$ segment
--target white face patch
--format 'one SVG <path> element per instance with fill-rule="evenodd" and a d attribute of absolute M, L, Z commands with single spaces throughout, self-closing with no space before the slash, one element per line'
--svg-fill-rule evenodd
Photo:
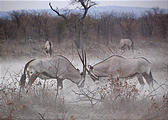
<path fill-rule="evenodd" d="M 30 67 L 27 69 L 28 76 L 31 76 L 34 72 L 35 74 L 35 70 Z"/>

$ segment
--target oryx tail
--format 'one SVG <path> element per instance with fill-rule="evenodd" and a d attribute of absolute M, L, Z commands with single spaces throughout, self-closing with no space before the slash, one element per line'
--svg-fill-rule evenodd
<path fill-rule="evenodd" d="M 131 38 L 132 44 L 131 45 L 131 49 L 134 50 L 134 40 L 133 42 Z"/>
<path fill-rule="evenodd" d="M 24 68 L 24 72 L 21 77 L 20 82 L 20 86 L 24 87 L 25 86 L 26 78 L 26 72 L 27 68 L 31 62 L 35 60 L 36 59 L 33 59 L 31 60 L 27 63 L 26 64 Z"/>
<path fill-rule="evenodd" d="M 153 88 L 153 84 L 154 80 L 151 72 L 150 70 L 149 77 L 151 81 L 150 81 L 152 85 Z"/>

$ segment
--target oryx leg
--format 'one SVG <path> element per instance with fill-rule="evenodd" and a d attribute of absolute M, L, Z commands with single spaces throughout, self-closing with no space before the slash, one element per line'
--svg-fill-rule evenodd
<path fill-rule="evenodd" d="M 134 52 L 134 46 L 132 42 L 131 47 L 132 51 Z"/>
<path fill-rule="evenodd" d="M 44 95 L 45 92 L 44 91 L 45 89 L 46 79 L 45 79 L 43 84 L 42 93 L 43 98 L 45 94 Z"/>
<path fill-rule="evenodd" d="M 56 98 L 56 100 L 59 93 L 59 88 L 60 86 L 62 91 L 63 87 L 63 79 L 57 79 L 57 87 Z"/>
<path fill-rule="evenodd" d="M 143 78 L 142 74 L 138 74 L 137 77 L 140 84 L 141 85 L 140 90 L 141 92 L 143 89 L 145 84 Z"/>
<path fill-rule="evenodd" d="M 130 50 L 131 49 L 129 45 L 127 45 L 128 50 Z"/>
<path fill-rule="evenodd" d="M 126 47 L 125 44 L 121 47 L 121 51 L 122 50 L 125 52 Z"/>
<path fill-rule="evenodd" d="M 57 85 L 58 89 L 60 86 L 62 90 L 63 88 L 63 79 L 58 79 L 57 81 Z"/>
<path fill-rule="evenodd" d="M 46 80 L 45 78 L 43 85 L 43 91 L 45 88 Z"/>
<path fill-rule="evenodd" d="M 151 72 L 149 74 L 145 73 L 142 74 L 143 76 L 146 80 L 151 90 L 152 88 L 153 90 L 153 78 Z"/>
<path fill-rule="evenodd" d="M 48 53 L 51 58 L 52 52 L 51 46 Z"/>

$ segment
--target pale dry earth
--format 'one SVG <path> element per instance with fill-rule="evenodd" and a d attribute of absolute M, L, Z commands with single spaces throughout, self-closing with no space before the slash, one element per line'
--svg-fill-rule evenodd
<path fill-rule="evenodd" d="M 31 87 L 34 88 L 31 92 L 27 94 L 23 94 L 23 96 L 19 102 L 18 98 L 16 96 L 12 99 L 16 105 L 24 107 L 12 113 L 12 119 L 41 119 L 40 114 L 46 119 L 67 120 L 102 120 L 125 119 L 164 119 L 168 118 L 168 116 L 165 112 L 161 110 L 147 113 L 149 107 L 150 109 L 151 101 L 148 99 L 143 98 L 149 93 L 149 87 L 146 83 L 144 90 L 140 92 L 135 101 L 122 104 L 119 106 L 121 104 L 116 104 L 116 109 L 110 108 L 106 102 L 100 102 L 92 107 L 89 101 L 85 97 L 83 100 L 79 99 L 79 96 L 74 93 L 73 90 L 77 92 L 79 91 L 76 85 L 67 80 L 64 81 L 64 87 L 59 96 L 58 100 L 56 102 L 55 99 L 56 87 L 55 80 L 47 80 L 44 92 L 42 92 L 42 85 L 37 87 L 37 83 L 40 81 L 43 85 L 44 81 L 37 79 L 36 83 Z M 142 40 L 143 41 L 135 43 L 135 48 L 134 52 L 130 51 L 127 51 L 121 55 L 129 58 L 142 56 L 147 58 L 148 60 L 152 62 L 152 71 L 154 79 L 160 84 L 167 83 L 168 79 L 168 42 L 154 42 Z M 1 57 L 0 62 L 0 76 L 0 83 L 1 87 L 8 85 L 10 88 L 15 87 L 19 88 L 18 83 L 20 76 L 23 71 L 23 68 L 26 62 L 33 58 L 40 58 L 45 57 L 43 53 L 42 54 L 40 50 L 30 56 L 25 54 L 24 56 L 20 57 L 9 57 Z M 114 53 L 121 54 L 121 52 L 114 50 L 113 53 L 104 45 L 99 45 L 95 43 L 92 47 L 91 45 L 86 49 L 87 55 L 87 64 L 92 65 L 108 57 Z M 54 48 L 54 55 L 61 54 L 67 57 L 71 61 L 74 66 L 82 71 L 82 65 L 74 49 L 76 48 L 70 49 L 71 45 L 69 47 L 65 47 L 66 45 L 62 44 L 62 47 L 55 45 Z M 106 84 L 108 82 L 100 82 L 97 84 L 92 81 L 88 75 L 87 76 L 85 84 L 85 88 L 92 90 L 97 88 Z M 168 90 L 167 85 L 162 88 L 161 87 L 154 92 L 158 104 L 161 104 L 162 97 Z M 0 109 L 0 118 L 6 119 L 9 114 L 9 108 L 5 109 Z M 136 88 L 139 88 L 140 86 L 136 78 L 129 80 L 136 84 Z M 111 45 L 111 49 L 115 49 L 115 44 Z M 0 104 L 4 103 L 1 100 L 5 96 L 1 96 Z M 157 88 L 158 84 L 155 83 L 154 87 Z M 23 54 L 29 51 L 24 52 L 22 48 Z M 39 45 L 41 50 L 42 45 Z M 16 82 L 16 84 L 13 83 Z"/>

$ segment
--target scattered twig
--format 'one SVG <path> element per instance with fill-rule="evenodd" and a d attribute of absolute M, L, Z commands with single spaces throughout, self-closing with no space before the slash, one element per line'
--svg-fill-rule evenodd
<path fill-rule="evenodd" d="M 40 116 L 41 117 L 40 120 L 45 120 L 44 115 L 46 114 L 42 115 L 41 113 L 38 113 Z"/>
<path fill-rule="evenodd" d="M 86 97 L 88 101 L 90 101 L 92 107 L 98 103 L 98 102 L 102 102 L 103 98 L 102 96 L 100 99 L 96 98 L 95 97 L 98 92 L 94 90 L 92 91 L 91 91 L 87 89 L 84 89 L 88 91 L 86 92 L 82 90 L 79 92 L 72 91 L 77 95 Z M 97 101 L 95 103 L 92 101 Z"/>
<path fill-rule="evenodd" d="M 163 86 L 168 86 L 167 84 L 164 84 L 167 82 L 164 83 L 160 85 L 155 89 L 150 92 L 147 96 L 148 97 L 150 97 L 153 92 L 154 92 Z"/>

